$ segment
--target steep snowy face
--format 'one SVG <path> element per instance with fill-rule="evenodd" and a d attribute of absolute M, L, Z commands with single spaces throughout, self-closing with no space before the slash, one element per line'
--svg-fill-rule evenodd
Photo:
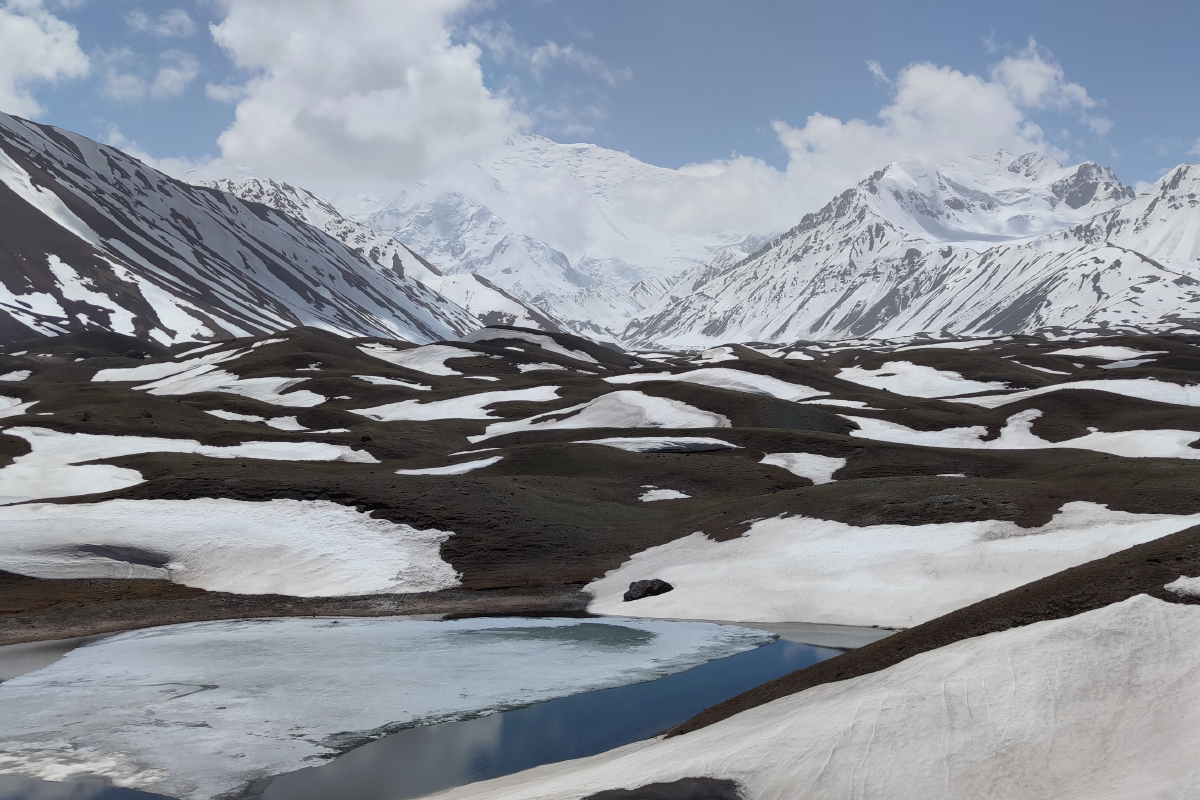
<path fill-rule="evenodd" d="M 1032 152 L 1018 157 L 1003 151 L 985 156 L 964 157 L 948 155 L 900 161 L 874 174 L 864 185 L 869 197 L 865 198 L 872 211 L 910 233 L 933 243 L 974 243 L 978 250 L 995 244 L 1059 231 L 1134 198 L 1133 189 L 1122 185 L 1109 168 L 1089 162 L 1073 167 L 1063 167 L 1051 158 Z"/>
<path fill-rule="evenodd" d="M 245 200 L 264 204 L 320 229 L 381 267 L 417 281 L 463 309 L 483 325 L 507 324 L 561 331 L 561 326 L 540 309 L 519 299 L 482 277 L 467 270 L 463 274 L 447 275 L 396 238 L 349 217 L 329 202 L 304 189 L 270 179 L 240 178 L 206 181 L 199 184 L 223 191 Z"/>
<path fill-rule="evenodd" d="M 454 337 L 479 326 L 466 312 L 417 281 L 380 266 L 309 225 L 260 205 L 248 204 L 222 192 L 178 182 L 119 151 L 67 132 L 0 114 L 0 272 L 0 336 L 10 341 L 35 335 L 88 330 L 109 330 L 164 342 L 269 332 L 304 325 L 350 334 L 386 336 L 421 342 Z"/>
<path fill-rule="evenodd" d="M 577 331 L 596 338 L 618 340 L 627 322 L 654 302 L 688 270 L 705 264 L 724 248 L 745 240 L 745 232 L 715 232 L 707 236 L 672 232 L 665 216 L 670 212 L 648 199 L 658 184 L 678 178 L 677 172 L 645 164 L 627 155 L 592 145 L 562 145 L 534 135 L 510 142 L 490 162 L 472 164 L 453 174 L 393 197 L 337 197 L 334 204 L 372 228 L 395 237 L 447 274 L 476 273 L 523 301 L 534 304 Z"/>
<path fill-rule="evenodd" d="M 988 157 L 899 162 L 871 176 L 750 257 L 734 264 L 716 262 L 691 272 L 666 297 L 629 323 L 624 339 L 636 345 L 708 346 L 727 341 L 780 341 L 914 335 L 999 335 L 1058 326 L 1069 328 L 1155 323 L 1200 309 L 1195 259 L 1200 253 L 1200 219 L 1196 168 L 1183 166 L 1162 179 L 1152 191 L 1134 200 L 1108 169 L 1091 163 L 1067 168 L 1034 153 L 1015 158 L 1003 153 Z"/>

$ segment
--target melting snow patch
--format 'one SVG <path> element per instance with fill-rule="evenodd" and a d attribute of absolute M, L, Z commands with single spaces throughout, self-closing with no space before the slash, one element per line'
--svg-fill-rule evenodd
<path fill-rule="evenodd" d="M 791 351 L 784 356 L 785 360 L 799 360 L 812 361 L 816 359 L 814 357 L 802 351 Z"/>
<path fill-rule="evenodd" d="M 541 386 L 519 390 L 503 390 L 480 393 L 438 401 L 424 402 L 409 400 L 366 409 L 347 409 L 353 413 L 380 421 L 425 421 L 445 419 L 484 419 L 495 418 L 487 408 L 495 403 L 520 401 L 547 402 L 557 399 L 559 386 Z"/>
<path fill-rule="evenodd" d="M 704 437 L 615 437 L 602 439 L 574 441 L 578 444 L 593 444 L 616 448 L 630 452 L 645 453 L 680 453 L 705 452 L 729 449 L 740 449 L 738 446 L 720 439 Z"/>
<path fill-rule="evenodd" d="M 405 368 L 437 376 L 457 376 L 463 373 L 446 366 L 445 362 L 452 359 L 485 357 L 498 358 L 498 356 L 489 356 L 466 349 L 445 345 L 430 345 L 402 350 L 383 345 L 370 343 L 361 345 L 359 349 L 368 355 Z"/>
<path fill-rule="evenodd" d="M 221 410 L 207 410 L 205 413 L 230 421 L 242 421 L 260 423 L 265 423 L 268 427 L 288 431 L 307 431 L 306 427 L 299 424 L 297 417 L 293 416 L 270 418 Z"/>
<path fill-rule="evenodd" d="M 743 712 L 685 736 L 641 742 L 606 753 L 462 787 L 439 796 L 439 800 L 572 800 L 602 791 L 702 776 L 736 781 L 746 798 L 855 798 L 859 800 L 927 800 L 931 798 L 1104 798 L 1114 800 L 1193 798 L 1200 783 L 1200 682 L 1200 609 L 1140 595 L 1091 612 L 968 639 L 912 657 L 879 672 L 815 687 Z"/>
<path fill-rule="evenodd" d="M 208 457 L 300 461 L 339 461 L 355 463 L 379 463 L 370 453 L 345 446 L 314 442 L 249 442 L 233 446 L 205 446 L 194 440 L 64 433 L 42 428 L 19 427 L 6 430 L 5 434 L 25 438 L 33 448 L 30 453 L 16 457 L 13 463 L 0 469 L 0 504 L 113 491 L 141 483 L 143 479 L 137 471 L 109 465 L 74 465 L 84 462 L 151 452 L 189 453 Z"/>
<path fill-rule="evenodd" d="M 970 380 L 955 372 L 940 370 L 906 361 L 891 361 L 874 370 L 858 367 L 851 367 L 840 370 L 837 377 L 843 380 L 912 397 L 937 398 L 993 390 L 1007 389 L 1009 385 L 999 382 L 986 382 Z"/>
<path fill-rule="evenodd" d="M 622 385 L 653 381 L 670 381 L 690 383 L 795 401 L 803 400 L 827 394 L 806 386 L 789 383 L 772 377 L 736 369 L 722 368 L 704 368 L 678 374 L 660 373 L 615 376 L 603 379 L 608 383 Z"/>
<path fill-rule="evenodd" d="M 542 363 L 522 364 L 517 365 L 518 370 L 522 373 L 533 371 L 554 370 L 567 370 L 566 366 L 545 362 Z"/>
<path fill-rule="evenodd" d="M 1100 366 L 1101 369 L 1120 369 L 1137 367 L 1147 363 L 1151 363 L 1155 359 L 1133 359 L 1114 362 Z"/>
<path fill-rule="evenodd" d="M 850 408 L 859 410 L 880 411 L 884 411 L 884 409 L 875 408 L 862 401 L 830 399 L 803 400 L 804 404 L 813 405 L 821 405 Z"/>
<path fill-rule="evenodd" d="M 546 351 L 567 357 L 577 361 L 599 365 L 596 359 L 582 351 L 570 349 L 560 344 L 550 336 L 509 330 L 485 328 L 473 332 L 460 339 L 465 342 L 472 342 L 496 340 L 517 340 L 533 344 Z"/>
<path fill-rule="evenodd" d="M 312 407 L 326 401 L 324 396 L 305 390 L 293 391 L 283 395 L 285 390 L 307 380 L 303 378 L 268 377 L 243 379 L 212 365 L 201 365 L 191 370 L 145 385 L 133 387 L 153 395 L 171 396 L 205 392 L 231 393 L 274 405 L 289 407 Z"/>
<path fill-rule="evenodd" d="M 433 591 L 458 585 L 457 573 L 440 556 L 440 546 L 452 533 L 431 529 L 425 531 L 379 519 L 332 502 L 283 500 L 256 502 L 203 498 L 191 500 L 115 500 L 92 504 L 34 504 L 0 507 L 0 562 L 6 570 L 41 578 L 157 578 L 207 590 L 247 594 L 279 594 L 306 597 Z"/>
<path fill-rule="evenodd" d="M 1066 503 L 1046 526 L 1025 529 L 1006 521 L 859 526 L 805 517 L 777 518 L 757 521 L 739 538 L 717 543 L 700 532 L 642 552 L 586 588 L 595 598 L 588 608 L 595 613 L 629 613 L 621 597 L 631 581 L 649 574 L 675 585 L 675 591 L 640 603 L 637 612 L 649 617 L 761 621 L 794 621 L 908 628 L 1046 576 L 1200 524 L 1200 515 L 1129 514 L 1086 502 Z"/>
<path fill-rule="evenodd" d="M 192 800 L 248 795 L 250 786 L 278 773 L 295 770 L 400 728 L 475 717 L 564 696 L 652 680 L 766 644 L 773 635 L 734 626 L 627 619 L 474 619 L 437 622 L 389 619 L 292 619 L 192 623 L 124 633 L 75 649 L 53 665 L 0 685 L 0 704 L 6 711 L 0 739 L 0 770 L 48 778 L 81 762 L 112 764 L 106 774 L 114 783 Z"/>
<path fill-rule="evenodd" d="M 1149 378 L 1134 379 L 1089 380 L 1069 382 L 1034 389 L 1018 391 L 1010 394 L 956 399 L 949 402 L 958 402 L 993 408 L 1028 398 L 1065 390 L 1091 390 L 1111 393 L 1161 403 L 1196 407 L 1200 405 L 1200 385 L 1181 385 Z"/>
<path fill-rule="evenodd" d="M 28 409 L 39 401 L 22 402 L 19 398 L 14 398 L 0 395 L 0 419 L 22 415 L 26 413 Z"/>
<path fill-rule="evenodd" d="M 651 502 L 678 499 L 689 499 L 691 496 L 677 490 L 652 488 L 639 496 L 639 501 L 644 502 Z"/>
<path fill-rule="evenodd" d="M 1072 373 L 1040 367 L 1039 367 L 1014 361 L 1013 363 L 1017 364 L 1019 366 L 1036 371 L 1049 374 L 1062 375 L 1069 375 Z"/>
<path fill-rule="evenodd" d="M 1146 356 L 1163 354 L 1168 351 L 1147 351 L 1121 346 L 1089 346 L 1091 347 L 1061 349 L 1051 352 L 1047 355 L 1058 356 L 1087 357 L 1112 361 L 1128 360 Z"/>
<path fill-rule="evenodd" d="M 836 458 L 807 453 L 772 453 L 765 456 L 759 463 L 780 467 L 798 476 L 811 480 L 813 484 L 821 484 L 834 482 L 833 474 L 846 465 L 847 460 L 843 458 Z"/>
<path fill-rule="evenodd" d="M 485 434 L 467 437 L 470 442 L 475 442 L 500 435 L 530 430 L 605 428 L 708 428 L 731 427 L 731 421 L 722 415 L 705 411 L 679 401 L 647 395 L 635 391 L 624 390 L 609 393 L 582 404 L 515 421 L 494 423 L 487 427 Z"/>
<path fill-rule="evenodd" d="M 925 349 L 973 349 L 986 346 L 992 344 L 994 340 L 986 339 L 979 340 L 937 342 L 929 343 L 916 344 L 900 347 L 893 351 L 897 353 Z"/>
<path fill-rule="evenodd" d="M 504 456 L 495 456 L 488 458 L 441 467 L 418 469 L 404 469 L 396 470 L 394 474 L 403 475 L 423 475 L 440 476 L 459 475 L 490 466 L 502 460 Z"/>
<path fill-rule="evenodd" d="M 1164 589 L 1183 597 L 1200 598 L 1200 577 L 1192 577 L 1180 576 L 1177 580 L 1164 585 Z"/>
<path fill-rule="evenodd" d="M 397 386 L 414 390 L 423 391 L 428 391 L 433 390 L 431 386 L 411 382 L 397 379 L 380 376 L 360 375 L 353 376 L 358 379 L 374 385 Z"/>
<path fill-rule="evenodd" d="M 148 364 L 127 368 L 111 368 L 98 371 L 91 380 L 95 382 L 129 382 L 154 381 L 188 372 L 202 366 L 231 361 L 243 355 L 248 351 L 235 349 L 217 352 L 210 352 L 200 357 L 182 360 Z"/>
<path fill-rule="evenodd" d="M 734 351 L 732 347 L 724 346 L 704 350 L 701 354 L 691 359 L 695 363 L 718 363 L 726 361 L 735 360 L 739 358 Z"/>
<path fill-rule="evenodd" d="M 16 370 L 0 375 L 0 381 L 11 382 L 19 382 L 28 379 L 32 374 L 32 370 Z"/>

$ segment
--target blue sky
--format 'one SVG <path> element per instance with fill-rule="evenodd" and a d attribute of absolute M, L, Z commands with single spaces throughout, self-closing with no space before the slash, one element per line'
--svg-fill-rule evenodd
<path fill-rule="evenodd" d="M 1200 161 L 1200 52 L 1200 4 L 1180 2 L 913 2 L 808 3 L 701 0 L 576 0 L 498 0 L 489 4 L 457 0 L 366 0 L 184 0 L 153 3 L 131 0 L 7 0 L 7 17 L 46 15 L 75 29 L 88 69 L 63 67 L 57 80 L 10 76 L 26 99 L 6 108 L 159 158 L 202 163 L 214 156 L 268 170 L 304 163 L 295 176 L 319 182 L 328 175 L 309 169 L 339 137 L 301 142 L 274 160 L 270 140 L 273 106 L 262 105 L 256 129 L 247 121 L 219 144 L 246 98 L 274 103 L 296 87 L 275 87 L 261 97 L 242 88 L 248 79 L 278 68 L 264 53 L 281 46 L 281 38 L 255 34 L 277 24 L 312 50 L 293 59 L 358 58 L 373 48 L 386 51 L 393 36 L 411 60 L 380 52 L 343 79 L 384 87 L 406 68 L 445 58 L 445 83 L 414 106 L 411 97 L 380 104 L 379 129 L 402 127 L 411 119 L 426 120 L 395 148 L 406 165 L 397 175 L 415 179 L 444 160 L 474 152 L 505 130 L 534 131 L 559 141 L 590 141 L 670 169 L 744 155 L 783 171 L 810 139 L 787 137 L 786 130 L 804 130 L 810 115 L 878 124 L 880 110 L 895 102 L 906 67 L 926 63 L 995 83 L 998 63 L 1050 65 L 1059 70 L 1057 92 L 1018 102 L 1023 137 L 1075 160 L 1092 159 L 1111 165 L 1125 182 L 1151 181 L 1179 161 Z M 946 145 L 990 145 L 988 137 L 968 131 Z M 355 126 L 375 112 L 368 102 L 344 112 Z M 474 87 L 464 51 L 482 71 L 483 87 Z M 224 21 L 229 34 L 220 46 L 209 28 Z M 331 23 L 329 8 L 362 6 Z M 314 106 L 348 91 L 332 85 Z M 442 32 L 450 38 L 444 47 L 428 49 Z M 879 159 L 895 151 L 881 146 Z"/>

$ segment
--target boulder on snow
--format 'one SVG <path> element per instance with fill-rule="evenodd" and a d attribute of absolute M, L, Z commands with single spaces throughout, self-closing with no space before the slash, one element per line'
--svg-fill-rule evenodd
<path fill-rule="evenodd" d="M 674 587 L 665 581 L 657 579 L 642 580 L 631 582 L 629 586 L 629 590 L 624 593 L 623 600 L 628 602 L 662 594 L 672 591 Z"/>

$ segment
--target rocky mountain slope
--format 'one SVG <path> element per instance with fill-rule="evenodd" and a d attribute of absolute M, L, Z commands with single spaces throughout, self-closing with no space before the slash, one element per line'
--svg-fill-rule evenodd
<path fill-rule="evenodd" d="M 392 236 L 373 229 L 345 215 L 330 203 L 308 191 L 271 179 L 241 178 L 204 181 L 200 185 L 219 190 L 251 202 L 261 203 L 320 229 L 383 268 L 416 280 L 465 309 L 484 325 L 518 325 L 546 330 L 560 330 L 561 326 L 543 311 L 500 288 L 482 276 L 471 273 L 447 275 Z"/>
<path fill-rule="evenodd" d="M 256 334 L 307 325 L 351 335 L 377 335 L 422 342 L 457 336 L 479 327 L 480 322 L 450 300 L 403 273 L 375 263 L 322 232 L 287 215 L 212 189 L 192 186 L 173 179 L 116 150 L 71 133 L 0 114 L 0 337 L 7 341 L 42 335 L 105 329 L 159 343 Z"/>
<path fill-rule="evenodd" d="M 751 257 L 734 264 L 717 263 L 696 270 L 626 328 L 625 339 L 644 345 L 705 346 L 725 341 L 787 341 L 906 335 L 997 335 L 1057 327 L 1077 329 L 1114 324 L 1139 325 L 1200 315 L 1196 183 L 1197 166 L 1180 166 L 1138 199 L 1105 168 L 1090 162 L 1068 169 L 1043 156 L 1000 154 L 988 157 L 901 161 L 878 172 L 830 202 Z"/>

